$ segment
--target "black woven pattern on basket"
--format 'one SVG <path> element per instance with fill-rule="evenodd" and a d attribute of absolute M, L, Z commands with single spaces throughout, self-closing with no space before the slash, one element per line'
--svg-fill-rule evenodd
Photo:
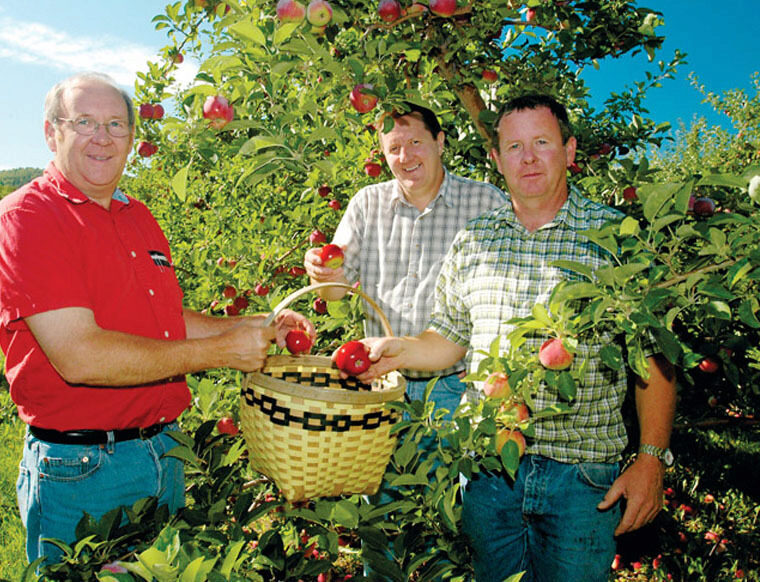
<path fill-rule="evenodd" d="M 370 430 L 378 428 L 385 423 L 394 424 L 398 421 L 398 414 L 388 411 L 380 410 L 368 413 L 361 416 L 343 415 L 338 414 L 330 415 L 321 413 L 305 412 L 300 416 L 293 414 L 289 408 L 279 405 L 277 399 L 263 394 L 259 396 L 250 386 L 242 391 L 247 405 L 258 407 L 270 420 L 274 424 L 282 426 L 288 426 L 292 424 L 300 424 L 304 430 L 315 431 L 323 431 L 344 432 L 356 428 L 363 430 Z"/>
<path fill-rule="evenodd" d="M 281 372 L 270 372 L 270 376 L 290 383 L 307 385 L 317 387 L 334 388 L 338 388 L 356 391 L 367 391 L 371 390 L 371 386 L 361 382 L 357 379 L 353 377 L 343 379 L 324 372 L 313 371 L 310 373 L 306 373 L 300 370 L 285 370 Z"/>

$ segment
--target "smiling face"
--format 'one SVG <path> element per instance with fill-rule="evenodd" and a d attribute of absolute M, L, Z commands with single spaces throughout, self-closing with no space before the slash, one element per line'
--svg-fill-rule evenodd
<path fill-rule="evenodd" d="M 434 198 L 443 180 L 444 174 L 441 158 L 445 138 L 442 131 L 435 138 L 417 115 L 413 113 L 395 119 L 393 129 L 387 133 L 380 133 L 380 142 L 385 158 L 392 173 L 399 183 L 409 202 L 421 201 L 425 204 Z"/>
<path fill-rule="evenodd" d="M 121 177 L 134 137 L 133 133 L 125 137 L 113 138 L 102 124 L 92 136 L 81 135 L 75 132 L 70 122 L 59 120 L 56 124 L 45 121 L 45 134 L 48 145 L 53 153 L 56 166 L 66 178 L 84 194 L 105 207 L 109 206 L 111 197 Z M 63 91 L 61 117 L 69 119 L 90 118 L 101 124 L 115 120 L 128 121 L 127 105 L 117 90 L 105 83 L 95 80 L 83 80 Z"/>
<path fill-rule="evenodd" d="M 491 154 L 499 171 L 504 177 L 515 208 L 519 215 L 518 209 L 559 209 L 567 196 L 567 168 L 575 158 L 576 141 L 573 136 L 563 143 L 559 122 L 548 107 L 540 106 L 533 109 L 515 110 L 502 117 L 498 125 L 499 148 L 492 150 Z"/>

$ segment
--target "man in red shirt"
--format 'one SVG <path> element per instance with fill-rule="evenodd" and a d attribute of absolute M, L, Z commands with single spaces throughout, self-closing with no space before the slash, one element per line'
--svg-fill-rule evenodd
<path fill-rule="evenodd" d="M 52 88 L 45 102 L 44 137 L 55 157 L 42 176 L 0 201 L 0 346 L 6 358 L 6 374 L 19 415 L 28 426 L 17 489 L 22 520 L 27 530 L 27 556 L 30 562 L 42 556 L 54 561 L 61 553 L 41 538 L 74 539 L 76 525 L 85 511 L 96 519 L 113 508 L 153 495 L 174 512 L 184 504 L 184 479 L 181 462 L 161 455 L 177 444 L 165 432 L 177 428 L 175 421 L 192 399 L 183 375 L 211 368 L 228 367 L 248 372 L 261 368 L 272 340 L 283 346 L 287 330 L 300 326 L 314 336 L 312 323 L 290 310 L 279 315 L 272 328 L 263 326 L 263 316 L 213 318 L 184 308 L 166 238 L 146 206 L 117 189 L 134 138 L 134 112 L 130 97 L 105 76 L 93 73 L 71 77 Z"/>

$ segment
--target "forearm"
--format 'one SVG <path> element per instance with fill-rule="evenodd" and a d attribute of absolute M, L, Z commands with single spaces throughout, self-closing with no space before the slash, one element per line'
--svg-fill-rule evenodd
<path fill-rule="evenodd" d="M 649 364 L 650 376 L 648 380 L 637 379 L 635 394 L 635 399 L 640 431 L 640 442 L 653 445 L 662 448 L 667 448 L 669 444 L 676 404 L 675 375 L 671 365 L 661 357 L 649 357 Z"/>
<path fill-rule="evenodd" d="M 465 356 L 468 349 L 446 339 L 439 334 L 431 330 L 427 330 L 416 336 L 369 338 L 363 342 L 369 346 L 370 359 L 374 362 L 367 374 L 359 379 L 366 380 L 378 377 L 392 370 L 401 369 L 411 369 L 425 371 L 434 371 L 450 367 Z"/>
<path fill-rule="evenodd" d="M 217 317 L 205 315 L 189 309 L 183 308 L 183 317 L 185 322 L 187 339 L 199 339 L 206 338 L 221 334 L 239 324 L 242 318 L 240 317 Z M 263 323 L 266 316 L 258 314 L 250 316 L 243 316 L 246 320 Z"/>

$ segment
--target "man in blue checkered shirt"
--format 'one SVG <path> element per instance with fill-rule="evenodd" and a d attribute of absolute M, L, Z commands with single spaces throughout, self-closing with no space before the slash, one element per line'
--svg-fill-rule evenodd
<path fill-rule="evenodd" d="M 351 200 L 331 242 L 344 248 L 344 265 L 334 270 L 320 264 L 319 249 L 311 249 L 305 254 L 304 266 L 313 283 L 337 282 L 348 283 L 360 282 L 365 293 L 374 300 L 387 316 L 395 335 L 415 335 L 426 329 L 433 305 L 435 283 L 444 257 L 457 233 L 470 219 L 506 203 L 506 197 L 500 189 L 490 184 L 457 176 L 446 171 L 441 159 L 445 146 L 445 136 L 435 114 L 427 108 L 408 103 L 408 109 L 383 115 L 376 125 L 381 148 L 394 179 L 362 188 Z M 467 386 L 459 380 L 466 365 L 460 358 L 437 370 L 401 370 L 407 381 L 407 394 L 413 400 L 421 400 L 430 377 L 440 377 L 430 396 L 437 408 L 444 408 L 452 413 L 460 402 Z M 364 334 L 375 337 L 384 333 L 376 311 L 367 309 Z M 344 288 L 330 288 L 319 291 L 326 300 L 339 300 L 346 292 Z M 393 122 L 390 132 L 383 129 L 389 117 Z"/>
<path fill-rule="evenodd" d="M 649 359 L 650 378 L 636 380 L 635 398 L 640 428 L 640 449 L 635 461 L 620 475 L 619 463 L 627 440 L 621 410 L 626 388 L 626 371 L 612 371 L 600 362 L 599 349 L 614 338 L 600 336 L 577 350 L 588 369 L 569 414 L 538 420 L 514 481 L 501 474 L 479 474 L 463 490 L 463 530 L 471 540 L 477 582 L 501 582 L 508 576 L 525 570 L 524 582 L 606 582 L 615 550 L 614 536 L 637 529 L 651 521 L 661 509 L 664 464 L 673 461 L 668 448 L 675 405 L 674 375 L 668 364 L 654 353 Z M 508 102 L 499 113 L 495 127 L 498 146 L 490 153 L 507 184 L 511 202 L 474 220 L 458 235 L 444 261 L 436 287 L 436 302 L 428 329 L 419 335 L 400 338 L 366 338 L 374 364 L 361 379 L 366 381 L 397 368 L 420 369 L 441 368 L 466 356 L 470 371 L 478 370 L 479 350 L 487 350 L 495 337 L 505 337 L 513 327 L 506 323 L 512 318 L 528 316 L 536 303 L 545 303 L 554 287 L 569 275 L 551 264 L 560 259 L 582 262 L 595 269 L 606 261 L 605 251 L 580 234 L 620 215 L 612 209 L 591 201 L 567 187 L 567 168 L 575 159 L 576 141 L 571 133 L 565 108 L 552 98 L 544 95 L 527 95 Z M 540 409 L 557 397 L 541 389 L 536 397 Z M 531 338 L 534 350 L 546 338 Z"/>

